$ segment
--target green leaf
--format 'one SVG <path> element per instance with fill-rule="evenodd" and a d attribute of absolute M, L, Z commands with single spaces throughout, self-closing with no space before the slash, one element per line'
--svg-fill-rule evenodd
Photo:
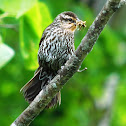
<path fill-rule="evenodd" d="M 11 60 L 14 55 L 14 50 L 8 46 L 2 43 L 0 43 L 0 67 L 1 69 L 4 65 L 5 67 L 5 64 Z"/>
<path fill-rule="evenodd" d="M 14 15 L 18 18 L 21 16 L 31 8 L 37 3 L 37 0 L 0 0 L 0 8 L 4 11 L 9 13 L 10 15 Z"/>
<path fill-rule="evenodd" d="M 37 68 L 38 66 L 37 57 L 37 53 L 39 48 L 39 44 L 42 33 L 43 30 L 52 22 L 51 17 L 49 11 L 47 7 L 44 3 L 37 3 L 39 4 L 35 4 L 35 6 L 31 9 L 23 16 L 21 17 L 20 22 L 20 42 L 21 52 L 23 57 L 25 61 L 24 62 L 27 69 L 33 70 Z"/>

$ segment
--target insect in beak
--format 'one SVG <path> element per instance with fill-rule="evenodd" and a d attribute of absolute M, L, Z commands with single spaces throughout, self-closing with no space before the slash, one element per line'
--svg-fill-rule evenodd
<path fill-rule="evenodd" d="M 77 19 L 76 24 L 79 30 L 80 30 L 85 27 L 86 27 L 86 21 L 83 21 L 79 19 Z"/>

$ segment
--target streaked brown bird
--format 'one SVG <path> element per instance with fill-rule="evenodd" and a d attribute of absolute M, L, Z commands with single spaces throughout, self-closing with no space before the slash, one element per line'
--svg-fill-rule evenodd
<path fill-rule="evenodd" d="M 27 102 L 28 101 L 30 104 L 38 94 L 44 87 L 44 86 L 48 85 L 49 81 L 56 75 L 58 71 L 65 63 L 73 54 L 75 50 L 74 43 L 74 33 L 77 28 L 82 29 L 80 28 L 85 27 L 85 21 L 81 21 L 73 12 L 68 11 L 60 14 L 54 19 L 54 22 L 49 25 L 44 31 L 41 39 L 39 44 L 38 59 L 39 67 L 35 72 L 34 76 L 33 77 L 27 84 L 22 87 L 21 92 L 23 92 L 23 94 Z M 61 95 L 60 90 L 46 107 L 49 108 L 54 107 L 58 102 L 60 106 L 61 102 Z"/>

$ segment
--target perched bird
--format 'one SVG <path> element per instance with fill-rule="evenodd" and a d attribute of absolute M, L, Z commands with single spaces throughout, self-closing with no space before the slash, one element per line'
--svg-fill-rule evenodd
<path fill-rule="evenodd" d="M 80 29 L 85 26 L 86 21 L 81 21 L 73 12 L 67 11 L 68 12 L 63 12 L 57 16 L 54 20 L 54 22 L 49 25 L 44 31 L 41 39 L 39 44 L 38 57 L 39 68 L 35 71 L 35 73 L 33 77 L 27 84 L 22 87 L 21 92 L 23 92 L 25 98 L 30 104 L 38 94 L 44 87 L 44 86 L 48 85 L 49 81 L 56 76 L 56 75 L 58 71 L 74 53 L 75 49 L 74 44 L 74 34 L 75 30 L 79 27 Z M 61 104 L 61 97 L 60 90 L 46 107 L 49 108 L 53 107 L 53 106 L 57 105 L 57 103 Z"/>

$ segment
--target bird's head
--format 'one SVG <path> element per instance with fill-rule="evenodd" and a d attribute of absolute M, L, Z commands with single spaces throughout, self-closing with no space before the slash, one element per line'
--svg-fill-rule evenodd
<path fill-rule="evenodd" d="M 87 22 L 85 21 L 83 21 L 79 19 L 76 15 L 77 14 L 72 13 L 74 12 L 66 11 L 68 12 L 64 12 L 60 14 L 55 18 L 54 22 L 56 23 L 57 22 L 59 26 L 60 24 L 60 27 L 66 30 L 73 32 L 78 28 L 81 29 L 82 27 L 86 27 L 85 23 Z"/>

